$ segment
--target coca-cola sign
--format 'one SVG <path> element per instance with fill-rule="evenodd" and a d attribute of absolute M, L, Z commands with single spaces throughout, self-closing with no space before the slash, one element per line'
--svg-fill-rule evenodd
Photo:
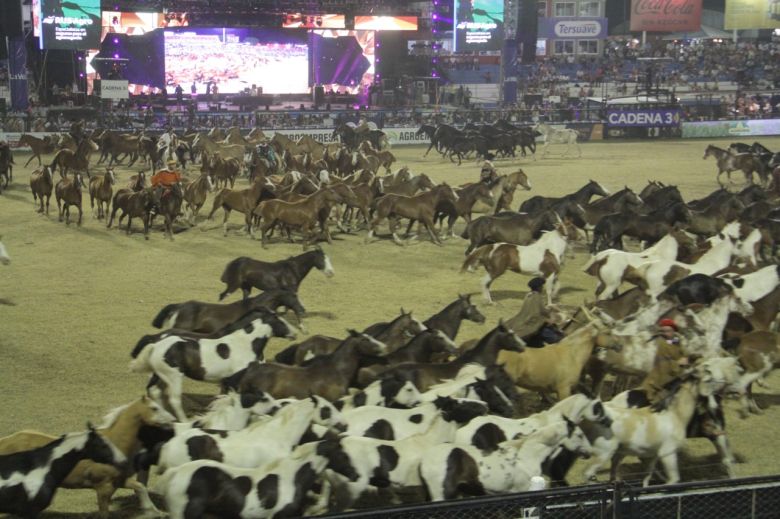
<path fill-rule="evenodd" d="M 632 0 L 630 26 L 631 31 L 664 32 L 695 32 L 700 30 L 701 24 L 702 0 Z"/>

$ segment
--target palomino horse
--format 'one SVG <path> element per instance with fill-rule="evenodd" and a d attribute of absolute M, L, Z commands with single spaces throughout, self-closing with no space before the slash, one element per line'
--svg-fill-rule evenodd
<path fill-rule="evenodd" d="M 56 149 L 56 143 L 52 137 L 47 135 L 42 138 L 40 138 L 27 134 L 23 134 L 19 140 L 19 146 L 29 146 L 32 152 L 32 154 L 25 164 L 25 168 L 34 158 L 38 158 L 39 166 L 41 166 L 41 155 L 53 153 Z"/>
<path fill-rule="evenodd" d="M 752 184 L 753 182 L 753 172 L 757 173 L 763 185 L 766 185 L 768 181 L 768 174 L 759 158 L 751 153 L 742 153 L 734 154 L 726 150 L 717 147 L 713 145 L 708 145 L 704 152 L 703 160 L 710 156 L 715 157 L 718 168 L 718 172 L 717 179 L 719 184 L 723 185 L 720 179 L 721 175 L 726 171 L 728 180 L 731 183 L 731 171 L 741 170 L 745 177 L 745 181 Z"/>
<path fill-rule="evenodd" d="M 92 210 L 94 211 L 94 203 L 97 198 L 98 205 L 98 219 L 105 218 L 108 210 L 109 210 L 113 192 L 112 186 L 116 183 L 116 178 L 112 168 L 106 167 L 106 175 L 98 175 L 90 179 L 89 186 L 90 201 Z"/>
<path fill-rule="evenodd" d="M 134 455 L 140 447 L 138 433 L 143 425 L 152 426 L 170 424 L 176 419 L 149 397 L 145 396 L 132 402 L 117 408 L 107 414 L 102 425 L 97 429 L 99 433 L 110 441 L 128 458 Z M 150 498 L 147 489 L 133 477 L 112 465 L 90 461 L 85 461 L 80 463 L 71 471 L 63 482 L 62 487 L 71 489 L 94 488 L 97 493 L 99 516 L 106 519 L 109 515 L 109 504 L 112 496 L 118 488 L 133 489 L 138 497 L 144 510 L 158 512 Z M 21 431 L 10 436 L 0 439 L 0 456 L 32 448 L 39 448 L 57 439 L 53 436 L 33 431 Z"/>
<path fill-rule="evenodd" d="M 150 215 L 153 205 L 153 201 L 152 194 L 150 189 L 146 189 L 136 192 L 126 189 L 120 189 L 115 194 L 113 199 L 111 216 L 106 227 L 111 228 L 116 213 L 120 208 L 122 212 L 119 219 L 120 226 L 123 218 L 128 215 L 126 232 L 129 236 L 131 230 L 132 217 L 140 217 L 144 225 L 144 237 L 148 240 L 148 235 L 150 220 Z"/>
<path fill-rule="evenodd" d="M 89 423 L 89 431 L 66 434 L 38 448 L 27 449 L 0 457 L 0 513 L 7 513 L 29 517 L 37 517 L 51 502 L 57 489 L 80 461 L 88 459 L 98 463 L 114 465 L 126 462 L 127 458 L 106 438 L 99 434 Z"/>
<path fill-rule="evenodd" d="M 429 233 L 432 241 L 438 245 L 443 245 L 434 228 L 434 218 L 437 205 L 445 201 L 456 203 L 459 197 L 450 186 L 444 183 L 426 192 L 413 196 L 406 196 L 394 194 L 387 194 L 376 201 L 376 215 L 371 222 L 369 231 L 365 239 L 365 243 L 369 243 L 375 232 L 378 224 L 387 217 L 394 241 L 399 245 L 404 245 L 397 234 L 396 230 L 399 218 L 408 218 L 413 221 L 420 221 Z"/>
<path fill-rule="evenodd" d="M 212 177 L 209 173 L 202 173 L 197 179 L 186 184 L 183 191 L 184 195 L 185 209 L 190 212 L 189 220 L 191 225 L 195 225 L 195 220 L 199 211 L 207 199 L 208 193 L 213 191 L 215 186 Z"/>
<path fill-rule="evenodd" d="M 95 142 L 88 138 L 84 138 L 78 145 L 75 152 L 68 149 L 63 149 L 57 152 L 53 158 L 50 166 L 53 172 L 59 167 L 61 176 L 65 176 L 70 169 L 86 172 L 88 178 L 90 177 L 89 168 L 89 160 L 91 153 L 98 150 L 98 146 Z"/>
<path fill-rule="evenodd" d="M 299 285 L 312 268 L 316 268 L 324 273 L 327 278 L 334 275 L 333 267 L 329 257 L 320 248 L 296 256 L 275 262 L 267 262 L 256 260 L 246 257 L 240 257 L 228 263 L 220 279 L 227 285 L 225 289 L 219 296 L 219 301 L 241 287 L 244 299 L 248 298 L 253 287 L 260 290 L 283 289 L 297 292 Z"/>
<path fill-rule="evenodd" d="M 76 206 L 79 212 L 78 226 L 81 226 L 82 220 L 82 192 L 83 182 L 81 174 L 76 171 L 72 178 L 64 177 L 59 180 L 55 187 L 55 195 L 59 211 L 59 221 L 62 221 L 65 216 L 67 226 L 70 224 L 70 217 L 69 208 L 71 205 Z"/>
<path fill-rule="evenodd" d="M 540 132 L 544 138 L 544 142 L 542 158 L 546 155 L 550 144 L 566 144 L 567 148 L 563 155 L 567 156 L 573 144 L 576 148 L 578 153 L 578 157 L 581 157 L 581 149 L 578 143 L 578 139 L 579 135 L 575 129 L 558 129 L 544 123 L 539 123 L 534 126 L 533 130 Z"/>
<path fill-rule="evenodd" d="M 545 286 L 549 305 L 556 291 L 557 277 L 561 267 L 568 240 L 576 240 L 578 232 L 575 226 L 567 220 L 556 225 L 554 230 L 544 233 L 540 239 L 528 246 L 520 246 L 507 243 L 480 246 L 468 256 L 462 265 L 461 272 L 469 271 L 473 272 L 478 264 L 483 265 L 487 272 L 482 281 L 483 293 L 489 304 L 493 302 L 490 293 L 489 288 L 493 281 L 500 276 L 507 270 L 537 276 L 542 276 L 548 280 Z"/>
<path fill-rule="evenodd" d="M 33 172 L 30 177 L 30 186 L 34 199 L 34 203 L 40 200 L 40 207 L 37 212 L 42 213 L 44 212 L 44 198 L 46 199 L 45 206 L 45 212 L 48 216 L 49 210 L 49 202 L 54 187 L 51 169 L 47 165 Z"/>

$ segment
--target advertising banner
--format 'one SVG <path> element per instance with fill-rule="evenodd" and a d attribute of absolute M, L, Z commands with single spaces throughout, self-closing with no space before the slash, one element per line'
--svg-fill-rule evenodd
<path fill-rule="evenodd" d="M 607 37 L 607 18 L 593 17 L 569 18 L 552 18 L 540 17 L 538 24 L 538 38 L 559 39 L 575 38 L 580 39 L 603 39 Z"/>
<path fill-rule="evenodd" d="M 776 0 L 726 0 L 725 4 L 724 23 L 724 29 L 728 30 L 739 29 L 763 29 L 780 28 L 780 1 Z"/>
<path fill-rule="evenodd" d="M 22 111 L 28 109 L 29 99 L 27 72 L 27 55 L 25 43 L 23 38 L 13 38 L 8 40 L 9 48 L 9 82 L 11 98 L 11 110 L 16 111 Z"/>
<path fill-rule="evenodd" d="M 630 31 L 665 32 L 695 32 L 701 29 L 702 0 L 631 0 Z"/>
<path fill-rule="evenodd" d="M 104 99 L 128 99 L 129 97 L 128 80 L 100 80 L 100 97 Z"/>
<path fill-rule="evenodd" d="M 674 127 L 679 126 L 681 109 L 641 109 L 619 110 L 609 110 L 607 113 L 607 125 L 613 127 Z"/>
<path fill-rule="evenodd" d="M 99 48 L 102 25 L 101 20 L 101 5 L 100 0 L 69 0 L 64 2 L 60 0 L 41 0 L 41 30 L 40 45 L 41 49 L 84 50 Z"/>
<path fill-rule="evenodd" d="M 682 123 L 682 138 L 688 138 L 738 137 L 755 136 L 780 135 L 780 119 L 762 119 L 758 120 L 722 121 L 688 122 Z"/>

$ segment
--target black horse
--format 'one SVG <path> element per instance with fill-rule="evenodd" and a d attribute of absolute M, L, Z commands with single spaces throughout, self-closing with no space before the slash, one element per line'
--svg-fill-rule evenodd
<path fill-rule="evenodd" d="M 9 144 L 5 142 L 0 142 L 0 194 L 3 188 L 7 188 L 13 177 L 12 174 L 12 166 L 14 163 L 12 152 Z"/>
<path fill-rule="evenodd" d="M 287 259 L 275 262 L 267 262 L 256 260 L 246 257 L 240 257 L 228 263 L 221 277 L 221 281 L 227 285 L 225 289 L 219 296 L 220 301 L 240 287 L 244 298 L 248 298 L 253 287 L 260 290 L 283 289 L 297 292 L 299 285 L 313 267 L 321 271 L 330 278 L 334 273 L 329 257 L 319 248 Z"/>
<path fill-rule="evenodd" d="M 536 214 L 548 208 L 552 205 L 562 200 L 567 199 L 583 206 L 588 203 L 593 196 L 608 196 L 609 192 L 596 181 L 590 180 L 587 184 L 575 192 L 561 197 L 547 197 L 539 195 L 533 197 L 523 202 L 517 211 L 527 213 Z"/>

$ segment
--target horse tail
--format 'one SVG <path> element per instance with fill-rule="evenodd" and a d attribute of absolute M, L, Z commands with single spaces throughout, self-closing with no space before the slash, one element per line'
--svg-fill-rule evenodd
<path fill-rule="evenodd" d="M 493 248 L 493 245 L 484 245 L 479 247 L 468 255 L 461 268 L 461 273 L 468 271 L 473 272 L 477 265 L 489 256 Z"/>
<path fill-rule="evenodd" d="M 162 328 L 167 318 L 175 311 L 179 304 L 169 304 L 162 309 L 153 320 L 152 325 L 156 328 Z"/>
<path fill-rule="evenodd" d="M 129 367 L 132 372 L 141 373 L 152 371 L 148 361 L 154 348 L 147 348 L 147 346 L 157 341 L 157 335 L 146 335 L 139 340 L 139 341 L 133 349 L 131 353 L 132 360 Z"/>

